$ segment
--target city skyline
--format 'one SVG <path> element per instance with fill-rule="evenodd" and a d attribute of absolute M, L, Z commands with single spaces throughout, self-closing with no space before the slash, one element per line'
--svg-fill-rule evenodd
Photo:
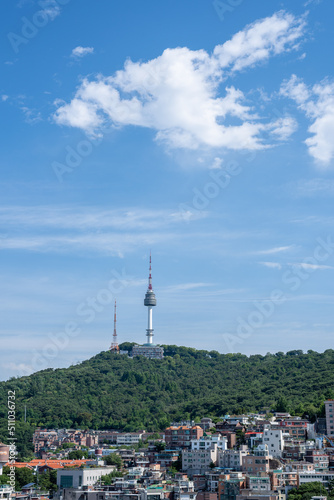
<path fill-rule="evenodd" d="M 117 341 L 143 343 L 147 314 L 142 302 L 147 283 L 147 264 L 151 248 L 154 261 L 154 288 L 160 303 L 154 312 L 154 328 L 159 344 L 177 344 L 201 349 L 252 354 L 298 349 L 323 351 L 332 348 L 334 248 L 330 208 L 334 190 L 333 164 L 334 84 L 328 49 L 334 43 L 331 22 L 334 6 L 327 1 L 273 2 L 195 2 L 137 5 L 127 0 L 120 5 L 103 0 L 93 7 L 89 1 L 61 0 L 4 2 L 0 28 L 4 45 L 0 97 L 3 140 L 0 219 L 2 322 L 0 334 L 4 361 L 0 374 L 2 380 L 50 367 L 67 367 L 109 348 L 113 332 L 114 303 L 117 299 Z"/>

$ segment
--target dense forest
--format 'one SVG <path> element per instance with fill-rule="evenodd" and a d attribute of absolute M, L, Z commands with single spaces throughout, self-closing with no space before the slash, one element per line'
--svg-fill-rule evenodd
<path fill-rule="evenodd" d="M 191 419 L 197 420 L 204 416 L 211 416 L 216 420 L 225 414 L 259 410 L 264 407 L 274 410 L 286 410 L 298 415 L 307 415 L 312 419 L 323 414 L 324 399 L 334 398 L 334 350 L 327 350 L 323 353 L 295 351 L 264 355 L 221 354 L 215 351 L 207 351 L 175 346 L 165 346 L 165 356 L 164 360 L 152 360 L 141 357 L 132 358 L 109 352 L 102 352 L 88 360 L 65 369 L 47 369 L 34 374 L 0 383 L 0 440 L 7 442 L 6 418 L 8 410 L 6 406 L 8 390 L 15 390 L 16 398 L 17 427 L 18 441 L 24 443 L 36 426 L 98 429 L 111 428 L 129 431 L 143 429 L 151 431 L 165 428 L 172 420 Z M 132 343 L 121 344 L 122 349 L 131 350 Z M 24 423 L 24 409 L 26 405 L 26 423 Z"/>

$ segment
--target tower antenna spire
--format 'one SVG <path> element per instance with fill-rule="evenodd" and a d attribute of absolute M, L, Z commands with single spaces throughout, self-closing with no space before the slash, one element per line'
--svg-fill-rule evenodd
<path fill-rule="evenodd" d="M 153 290 L 152 287 L 152 270 L 151 261 L 152 263 L 151 258 L 151 250 L 150 252 L 149 269 L 149 281 L 148 288 L 149 290 Z"/>
<path fill-rule="evenodd" d="M 119 351 L 119 348 L 117 339 L 116 324 L 116 300 L 115 298 L 114 309 L 114 326 L 113 337 L 113 341 L 110 348 L 111 351 Z"/>

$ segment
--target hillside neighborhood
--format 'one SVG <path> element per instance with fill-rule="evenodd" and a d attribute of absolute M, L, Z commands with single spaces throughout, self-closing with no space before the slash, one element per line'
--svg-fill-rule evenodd
<path fill-rule="evenodd" d="M 33 434 L 34 459 L 27 462 L 8 460 L 11 447 L 1 444 L 0 454 L 2 479 L 14 469 L 16 474 L 15 492 L 3 480 L 0 489 L 0 499 L 37 500 L 52 498 L 59 500 L 220 500 L 285 500 L 302 491 L 315 500 L 329 498 L 334 491 L 334 400 L 329 400 L 325 402 L 326 417 L 312 422 L 307 418 L 292 416 L 286 412 L 272 412 L 268 409 L 255 413 L 240 415 L 226 415 L 214 422 L 211 418 L 204 417 L 198 422 L 190 421 L 174 422 L 161 433 L 152 433 L 141 430 L 137 432 L 121 432 L 114 430 L 49 429 L 37 428 Z M 49 478 L 49 490 L 45 490 L 45 476 Z M 33 479 L 25 484 L 19 484 L 29 478 Z"/>

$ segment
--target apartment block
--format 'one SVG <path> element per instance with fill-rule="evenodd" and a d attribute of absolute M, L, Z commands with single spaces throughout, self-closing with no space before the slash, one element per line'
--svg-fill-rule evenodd
<path fill-rule="evenodd" d="M 326 423 L 326 435 L 332 440 L 334 440 L 334 399 L 330 399 L 330 400 L 325 401 L 325 405 Z"/>
<path fill-rule="evenodd" d="M 200 439 L 203 435 L 203 429 L 197 425 L 191 427 L 185 426 L 171 426 L 165 429 L 165 439 L 167 448 L 190 448 L 191 444 L 191 440 L 196 440 Z"/>

